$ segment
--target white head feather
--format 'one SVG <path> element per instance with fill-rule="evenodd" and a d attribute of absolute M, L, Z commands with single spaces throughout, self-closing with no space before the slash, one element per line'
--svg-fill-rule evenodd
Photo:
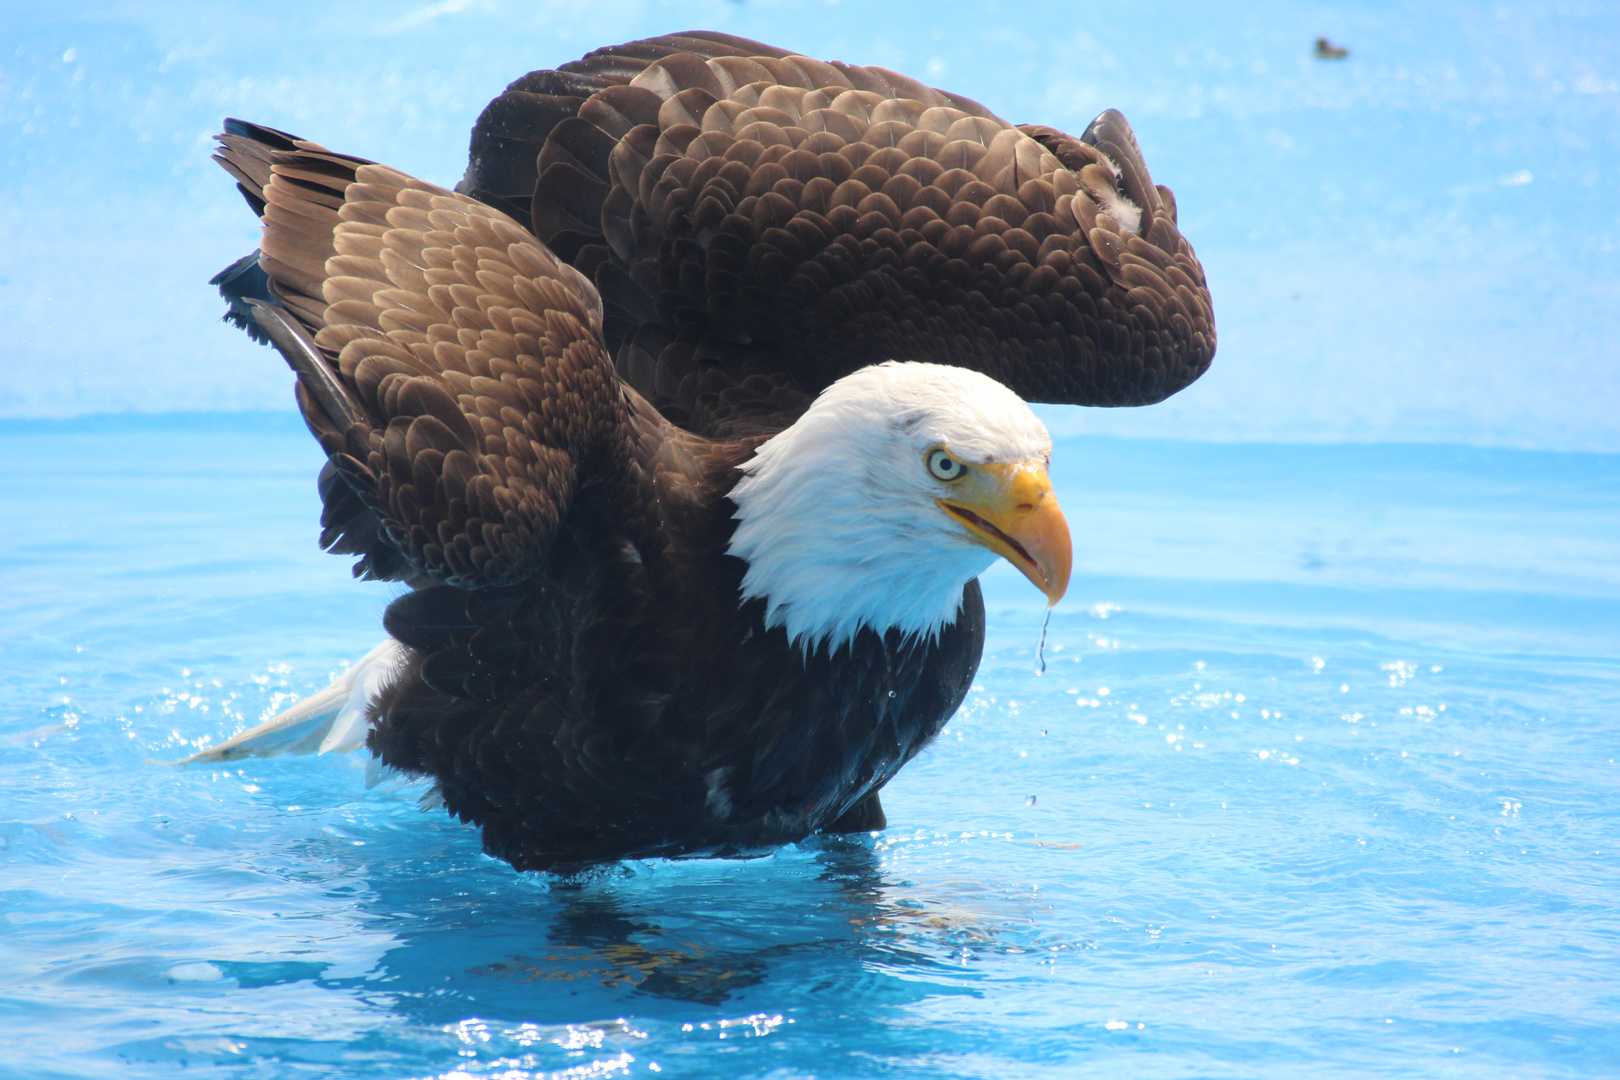
<path fill-rule="evenodd" d="M 972 538 L 935 503 L 947 492 L 927 471 L 925 454 L 940 445 L 968 464 L 1046 461 L 1053 445 L 1045 427 L 1017 395 L 990 377 L 964 369 L 927 363 L 890 362 L 861 369 L 828 387 L 795 424 L 764 443 L 740 469 L 745 475 L 732 490 L 738 524 L 728 551 L 748 562 L 742 596 L 767 602 L 766 626 L 784 626 L 791 641 L 808 650 L 825 642 L 831 652 L 851 639 L 861 626 L 932 636 L 957 616 L 964 586 L 990 566 L 997 556 Z"/>

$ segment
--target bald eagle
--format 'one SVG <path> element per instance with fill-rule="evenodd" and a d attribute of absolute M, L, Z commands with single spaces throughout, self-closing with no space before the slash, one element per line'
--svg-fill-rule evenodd
<path fill-rule="evenodd" d="M 357 557 L 355 575 L 404 583 L 383 619 L 389 638 L 325 692 L 190 761 L 365 745 L 383 766 L 430 778 L 449 813 L 481 827 L 485 850 L 521 869 L 549 869 L 635 857 L 746 854 L 825 832 L 882 828 L 879 789 L 943 727 L 969 690 L 985 639 L 978 574 L 1005 557 L 1055 604 L 1070 579 L 1070 536 L 1047 475 L 1052 441 L 1022 398 L 1090 405 L 1144 405 L 1180 390 L 1208 367 L 1216 341 L 1202 269 L 1178 230 L 1171 192 L 1153 185 L 1125 118 L 1107 111 L 1078 139 L 1044 126 L 1011 126 L 976 103 L 884 69 L 823 62 L 718 33 L 689 33 L 617 46 L 517 80 L 478 117 L 466 175 L 454 192 L 263 126 L 228 120 L 217 155 L 263 223 L 261 248 L 217 277 L 239 325 L 274 344 L 297 374 L 297 405 L 329 458 L 321 474 L 323 547 Z"/>

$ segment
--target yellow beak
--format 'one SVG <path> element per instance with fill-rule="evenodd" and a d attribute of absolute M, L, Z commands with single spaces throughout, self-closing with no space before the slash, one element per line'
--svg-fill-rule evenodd
<path fill-rule="evenodd" d="M 1070 575 L 1072 554 L 1070 533 L 1045 469 L 1031 462 L 1012 465 L 979 465 L 954 488 L 950 497 L 937 500 L 939 506 L 966 529 L 974 540 L 1007 559 L 1047 596 L 1051 607 L 1065 594 Z"/>

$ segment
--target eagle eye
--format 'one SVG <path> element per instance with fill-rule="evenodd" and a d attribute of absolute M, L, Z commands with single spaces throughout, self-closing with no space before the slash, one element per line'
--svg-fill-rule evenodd
<path fill-rule="evenodd" d="M 967 469 L 965 465 L 951 456 L 947 451 L 941 448 L 935 448 L 929 452 L 926 459 L 928 468 L 932 476 L 941 481 L 950 482 L 958 480 L 966 473 Z"/>

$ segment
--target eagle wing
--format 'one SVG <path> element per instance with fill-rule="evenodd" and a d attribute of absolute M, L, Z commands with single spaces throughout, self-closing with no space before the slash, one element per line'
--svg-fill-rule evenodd
<path fill-rule="evenodd" d="M 773 430 L 790 423 L 819 391 L 850 370 L 886 359 L 928 360 L 980 369 L 1030 400 L 1109 406 L 1151 404 L 1186 386 L 1208 367 L 1216 347 L 1213 315 L 1201 265 L 1178 229 L 1171 191 L 1153 184 L 1128 123 L 1110 109 L 1077 138 L 1042 126 L 1014 126 L 966 98 L 930 88 L 887 69 L 818 61 L 727 35 L 699 31 L 616 46 L 517 80 L 485 109 L 473 130 L 469 169 L 458 189 L 527 221 L 550 250 L 595 282 L 603 301 L 606 342 L 621 375 L 674 422 L 711 437 Z"/>
<path fill-rule="evenodd" d="M 599 466 L 604 455 L 626 452 L 628 400 L 602 344 L 600 303 L 592 286 L 507 216 L 475 200 L 268 128 L 229 120 L 216 157 L 236 178 L 265 225 L 259 259 L 273 303 L 259 306 L 258 319 L 299 373 L 298 399 L 306 421 L 330 457 L 322 478 L 324 547 L 361 556 L 357 575 L 478 587 L 515 583 L 535 572 L 583 477 L 612 474 Z"/>

